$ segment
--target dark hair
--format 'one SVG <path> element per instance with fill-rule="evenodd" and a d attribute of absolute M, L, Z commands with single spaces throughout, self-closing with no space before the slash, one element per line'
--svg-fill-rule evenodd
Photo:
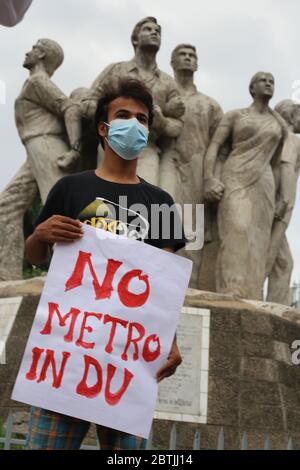
<path fill-rule="evenodd" d="M 103 149 L 104 147 L 104 141 L 103 137 L 99 135 L 98 126 L 100 122 L 107 122 L 108 118 L 108 106 L 115 98 L 121 97 L 130 98 L 143 103 L 148 108 L 149 114 L 148 121 L 150 127 L 153 121 L 153 101 L 152 94 L 142 81 L 130 78 L 119 80 L 116 87 L 108 86 L 104 89 L 101 97 L 98 102 L 94 120 L 96 132 Z"/>

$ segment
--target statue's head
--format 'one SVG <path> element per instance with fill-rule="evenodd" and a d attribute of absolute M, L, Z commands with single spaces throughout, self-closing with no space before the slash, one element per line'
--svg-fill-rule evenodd
<path fill-rule="evenodd" d="M 161 43 L 161 26 L 157 22 L 156 18 L 152 17 L 146 17 L 138 22 L 135 26 L 132 33 L 131 37 L 131 41 L 133 46 L 135 50 L 138 48 L 151 48 L 157 50 L 159 50 Z"/>
<path fill-rule="evenodd" d="M 300 133 L 300 105 L 289 99 L 287 99 L 280 102 L 276 105 L 275 109 L 287 123 L 289 125 L 293 127 L 295 133 Z"/>
<path fill-rule="evenodd" d="M 60 65 L 62 64 L 64 57 L 63 49 L 61 47 L 58 43 L 52 40 L 48 39 L 39 39 L 35 45 L 33 45 L 32 50 L 26 54 L 25 59 L 23 65 L 25 68 L 32 69 L 37 63 L 42 62 L 48 74 L 51 76 Z"/>
<path fill-rule="evenodd" d="M 274 92 L 275 81 L 274 77 L 271 73 L 265 72 L 257 72 L 252 78 L 250 82 L 249 89 L 250 94 L 254 98 L 258 97 L 262 97 L 272 99 Z"/>
<path fill-rule="evenodd" d="M 171 65 L 174 70 L 184 70 L 194 72 L 198 69 L 198 60 L 196 48 L 195 46 L 188 44 L 178 44 L 173 51 L 171 57 Z"/>

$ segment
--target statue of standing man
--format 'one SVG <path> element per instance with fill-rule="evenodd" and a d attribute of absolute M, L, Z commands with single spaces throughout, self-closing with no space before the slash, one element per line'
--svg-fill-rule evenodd
<path fill-rule="evenodd" d="M 51 188 L 68 170 L 76 165 L 80 154 L 81 119 L 79 106 L 75 104 L 52 82 L 50 78 L 63 61 L 63 51 L 59 44 L 49 39 L 40 39 L 26 55 L 23 66 L 28 69 L 30 74 L 15 102 L 15 115 L 17 128 L 22 142 L 26 149 L 27 159 L 12 180 L 0 195 L 0 280 L 18 279 L 22 277 L 23 254 L 24 250 L 23 229 L 23 215 L 32 204 L 39 193 L 44 203 Z"/>
<path fill-rule="evenodd" d="M 135 54 L 133 59 L 129 61 L 114 63 L 108 66 L 104 70 L 96 79 L 92 85 L 90 96 L 83 96 L 81 103 L 83 116 L 88 119 L 93 119 L 98 99 L 107 85 L 116 84 L 120 79 L 128 77 L 142 80 L 152 93 L 154 101 L 154 118 L 150 133 L 148 146 L 139 157 L 137 174 L 156 186 L 159 184 L 160 162 L 161 150 L 157 140 L 164 135 L 174 139 L 181 133 L 182 123 L 180 119 L 184 112 L 184 104 L 179 94 L 177 86 L 173 78 L 159 69 L 156 62 L 156 56 L 161 46 L 161 28 L 154 17 L 147 17 L 138 22 L 133 29 L 131 40 Z"/>
<path fill-rule="evenodd" d="M 184 204 L 198 204 L 203 203 L 203 161 L 208 147 L 215 130 L 223 115 L 220 105 L 213 99 L 197 90 L 194 80 L 194 75 L 198 68 L 198 58 L 195 46 L 188 44 L 180 44 L 172 51 L 171 64 L 174 71 L 174 77 L 185 105 L 185 112 L 183 118 L 183 128 L 180 134 L 174 142 L 162 155 L 160 186 L 171 194 L 176 202 Z M 194 288 L 199 288 L 199 281 L 202 251 L 196 250 L 184 250 L 184 255 L 193 260 L 193 269 L 190 286 Z M 205 208 L 205 222 L 206 240 L 210 242 L 217 240 L 215 217 L 211 204 Z M 192 228 L 185 227 L 187 235 Z M 203 232 L 203 226 L 201 225 L 197 229 Z M 203 234 L 198 233 L 198 237 L 203 239 Z M 194 226 L 196 214 L 192 216 Z M 201 267 L 206 271 L 209 265 Z M 206 281 L 209 282 L 206 272 Z M 210 286 L 206 284 L 208 291 Z M 214 226 L 215 230 L 213 235 Z"/>

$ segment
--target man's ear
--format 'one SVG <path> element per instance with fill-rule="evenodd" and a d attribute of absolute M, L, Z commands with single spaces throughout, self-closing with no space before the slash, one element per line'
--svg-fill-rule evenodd
<path fill-rule="evenodd" d="M 107 136 L 107 126 L 104 122 L 100 122 L 98 125 L 98 132 L 100 136 L 104 138 L 105 137 Z"/>
<path fill-rule="evenodd" d="M 40 51 L 39 54 L 38 58 L 40 59 L 40 60 L 45 58 L 46 54 L 44 51 Z"/>

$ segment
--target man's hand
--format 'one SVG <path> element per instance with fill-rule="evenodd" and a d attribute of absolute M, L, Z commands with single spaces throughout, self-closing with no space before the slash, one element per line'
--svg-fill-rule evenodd
<path fill-rule="evenodd" d="M 45 242 L 49 244 L 53 244 L 57 242 L 71 242 L 80 239 L 83 235 L 82 223 L 78 220 L 73 219 L 65 216 L 58 215 L 54 215 L 48 219 L 37 226 L 34 232 L 34 236 L 40 241 Z"/>
<path fill-rule="evenodd" d="M 204 181 L 204 199 L 208 202 L 213 202 L 220 201 L 223 195 L 225 187 L 224 186 L 222 182 L 216 178 L 210 178 L 205 180 Z"/>
<path fill-rule="evenodd" d="M 177 344 L 176 339 L 174 338 L 170 353 L 169 354 L 167 361 L 161 368 L 157 373 L 157 381 L 159 382 L 165 378 L 170 376 L 174 374 L 175 373 L 177 368 L 182 362 L 182 358 L 179 350 Z"/>
<path fill-rule="evenodd" d="M 73 170 L 76 166 L 79 159 L 80 155 L 79 151 L 72 149 L 71 149 L 58 157 L 57 162 L 58 167 L 62 169 L 63 170 L 69 171 Z"/>
<path fill-rule="evenodd" d="M 179 96 L 177 96 L 173 98 L 165 105 L 164 112 L 166 116 L 175 118 L 177 119 L 181 117 L 184 113 L 185 109 L 185 105 L 183 99 Z"/>

